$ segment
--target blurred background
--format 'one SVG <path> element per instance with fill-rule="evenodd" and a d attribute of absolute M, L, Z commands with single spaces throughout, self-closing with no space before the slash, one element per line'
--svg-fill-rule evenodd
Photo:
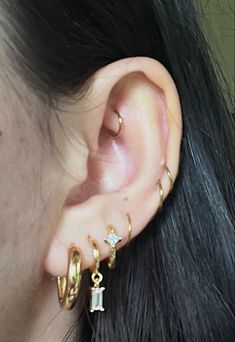
<path fill-rule="evenodd" d="M 213 50 L 217 57 L 220 65 L 225 74 L 226 79 L 231 90 L 234 95 L 234 4 L 235 0 L 198 0 L 204 19 L 205 28 L 206 34 Z"/>

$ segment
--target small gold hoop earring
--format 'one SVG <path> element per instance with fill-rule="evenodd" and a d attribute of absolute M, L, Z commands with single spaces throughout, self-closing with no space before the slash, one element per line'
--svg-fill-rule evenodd
<path fill-rule="evenodd" d="M 109 225 L 107 228 L 108 232 L 108 234 L 104 241 L 109 244 L 110 248 L 110 253 L 108 265 L 110 269 L 114 269 L 116 265 L 116 258 L 117 244 L 122 241 L 122 239 L 121 237 L 117 235 L 116 231 L 113 225 Z"/>
<path fill-rule="evenodd" d="M 128 222 L 128 229 L 127 227 L 128 233 L 128 242 L 130 242 L 132 234 L 132 224 L 131 219 L 129 214 L 127 214 Z"/>
<path fill-rule="evenodd" d="M 170 191 L 172 191 L 173 187 L 174 184 L 172 175 L 168 167 L 167 168 L 167 164 L 165 167 L 166 169 L 167 175 L 169 179 L 170 183 Z"/>
<path fill-rule="evenodd" d="M 100 283 L 102 282 L 103 278 L 102 274 L 99 272 L 100 262 L 100 255 L 99 250 L 94 240 L 90 237 L 89 238 L 89 242 L 90 242 L 92 246 L 94 259 L 95 261 L 95 265 L 94 270 L 91 276 L 92 282 L 93 280 L 93 285 L 90 289 L 91 293 L 90 312 L 99 311 L 104 311 L 103 304 L 103 292 L 105 289 L 105 287 L 100 287 Z"/>
<path fill-rule="evenodd" d="M 163 205 L 164 197 L 164 191 L 162 185 L 160 181 L 157 182 L 159 183 L 157 183 L 159 187 L 159 192 L 160 200 L 159 209 L 161 209 Z"/>
<path fill-rule="evenodd" d="M 68 256 L 68 261 L 67 276 L 60 277 L 59 275 L 57 278 L 57 282 L 58 296 L 60 305 L 63 309 L 68 310 L 72 309 L 76 302 L 78 297 L 80 286 L 81 281 L 82 267 L 80 254 L 76 246 L 72 244 L 69 249 Z"/>
<path fill-rule="evenodd" d="M 118 131 L 115 133 L 112 132 L 112 136 L 115 137 L 117 137 L 120 133 L 122 129 L 123 125 L 123 119 L 119 112 L 116 110 L 114 110 L 114 113 L 118 116 L 118 120 L 119 126 Z"/>

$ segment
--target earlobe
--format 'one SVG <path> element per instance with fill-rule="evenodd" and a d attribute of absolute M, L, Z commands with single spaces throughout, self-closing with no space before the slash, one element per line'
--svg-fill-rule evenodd
<path fill-rule="evenodd" d="M 177 92 L 172 79 L 162 65 L 148 58 L 140 58 L 130 63 L 120 61 L 106 67 L 94 76 L 94 85 L 87 101 L 98 105 L 89 112 L 93 120 L 91 129 L 85 130 L 86 142 L 90 149 L 87 161 L 87 178 L 83 184 L 75 185 L 76 191 L 68 192 L 67 204 L 64 208 L 63 216 L 47 256 L 45 264 L 47 271 L 55 275 L 62 275 L 66 273 L 67 251 L 72 242 L 79 247 L 83 260 L 83 268 L 91 267 L 93 262 L 92 253 L 88 240 L 88 236 L 94 238 L 99 246 L 101 259 L 110 257 L 110 249 L 107 243 L 107 228 L 113 226 L 118 237 L 122 240 L 117 246 L 121 247 L 127 242 L 129 233 L 131 219 L 132 236 L 137 235 L 146 225 L 161 204 L 161 200 L 167 195 L 176 176 L 178 168 L 182 129 L 180 105 Z M 159 181 L 163 190 L 159 192 Z M 90 126 L 85 122 L 84 127 Z M 153 66 L 157 69 L 152 72 Z"/>

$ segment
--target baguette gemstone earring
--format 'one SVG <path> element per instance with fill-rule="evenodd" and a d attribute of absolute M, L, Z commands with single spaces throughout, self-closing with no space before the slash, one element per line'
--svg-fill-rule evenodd
<path fill-rule="evenodd" d="M 90 312 L 99 311 L 104 311 L 103 304 L 103 292 L 105 289 L 105 287 L 100 287 L 100 283 L 102 282 L 103 278 L 102 274 L 99 272 L 100 262 L 100 254 L 97 246 L 95 242 L 92 238 L 89 237 L 89 242 L 90 242 L 92 246 L 94 259 L 95 261 L 95 265 L 94 270 L 91 276 L 92 282 L 93 280 L 93 285 L 90 289 L 91 293 Z"/>

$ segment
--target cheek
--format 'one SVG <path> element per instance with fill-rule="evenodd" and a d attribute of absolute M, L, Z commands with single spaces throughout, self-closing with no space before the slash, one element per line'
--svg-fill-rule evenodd
<path fill-rule="evenodd" d="M 24 310 L 26 312 L 32 302 L 32 298 L 39 285 L 43 275 L 42 263 L 51 238 L 58 215 L 59 202 L 62 197 L 59 192 L 58 186 L 59 182 L 59 174 L 52 173 L 56 168 L 47 142 L 43 141 L 37 121 L 25 113 L 15 98 L 11 107 L 2 99 L 0 94 L 0 219 L 0 288 L 4 289 L 4 296 L 0 294 L 0 308 L 6 308 L 5 312 L 0 314 L 0 320 L 8 325 L 13 325 L 15 316 L 18 324 L 25 322 Z"/>

